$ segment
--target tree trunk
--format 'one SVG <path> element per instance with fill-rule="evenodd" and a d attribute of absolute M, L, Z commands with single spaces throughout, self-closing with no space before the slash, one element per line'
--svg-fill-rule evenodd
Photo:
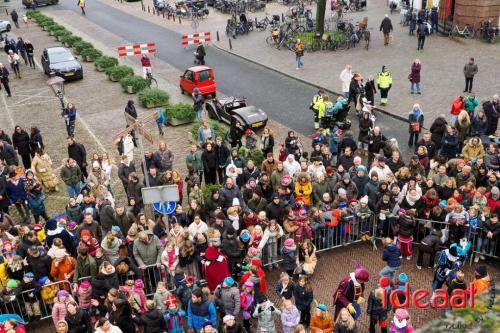
<path fill-rule="evenodd" d="M 321 33 L 321 36 L 324 32 L 324 23 L 326 7 L 326 0 L 318 0 L 317 4 L 316 23 L 316 32 Z"/>

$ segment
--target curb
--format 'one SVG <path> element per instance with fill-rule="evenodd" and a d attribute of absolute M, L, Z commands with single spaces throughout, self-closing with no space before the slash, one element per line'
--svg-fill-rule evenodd
<path fill-rule="evenodd" d="M 269 66 L 247 58 L 238 54 L 232 52 L 213 43 L 210 44 L 219 50 L 232 55 L 256 65 L 260 66 L 279 74 L 307 85 L 317 87 L 319 89 L 318 85 L 314 83 L 304 79 L 298 78 L 286 73 L 280 71 L 274 68 Z M 406 123 L 408 122 L 408 119 L 399 115 L 394 114 L 388 111 L 376 107 L 373 109 L 397 120 Z M 327 88 L 322 88 L 331 94 L 338 96 L 343 95 Z"/>

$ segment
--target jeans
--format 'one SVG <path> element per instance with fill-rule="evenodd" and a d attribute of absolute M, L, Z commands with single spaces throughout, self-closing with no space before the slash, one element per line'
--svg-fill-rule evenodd
<path fill-rule="evenodd" d="M 15 206 L 18 212 L 22 219 L 26 219 L 30 217 L 30 211 L 28 206 L 26 202 L 24 201 L 20 201 L 22 202 L 17 202 L 16 201 Z"/>
<path fill-rule="evenodd" d="M 37 214 L 35 215 L 34 213 L 34 219 L 36 224 L 38 224 L 40 220 L 40 217 L 44 217 L 43 218 L 46 222 L 49 218 L 46 212 L 41 213 L 43 214 Z"/>
<path fill-rule="evenodd" d="M 304 66 L 301 60 L 302 56 L 296 56 L 296 60 L 297 68 L 300 68 Z"/>
<path fill-rule="evenodd" d="M 431 22 L 432 33 L 438 33 L 438 24 L 437 22 L 433 22 L 432 24 Z"/>
<path fill-rule="evenodd" d="M 473 78 L 465 78 L 465 87 L 464 92 L 468 92 L 467 91 L 470 93 L 472 89 L 473 83 Z"/>
<path fill-rule="evenodd" d="M 420 86 L 420 82 L 415 82 L 417 83 L 411 82 L 410 83 L 410 89 L 411 93 L 414 93 L 415 91 L 419 94 L 421 91 Z"/>
<path fill-rule="evenodd" d="M 458 115 L 451 115 L 450 122 L 451 125 L 454 126 L 458 118 Z"/>
<path fill-rule="evenodd" d="M 203 118 L 203 108 L 199 108 L 201 109 L 195 110 L 197 115 L 197 118 L 198 122 L 202 122 Z"/>
<path fill-rule="evenodd" d="M 386 266 L 379 272 L 379 276 L 383 277 L 385 276 L 389 276 L 391 283 L 394 281 L 394 277 L 396 272 L 399 268 L 400 267 L 394 267 Z"/>
<path fill-rule="evenodd" d="M 477 241 L 476 251 L 480 253 L 481 254 L 488 254 L 488 252 L 490 256 L 493 256 L 496 248 L 496 241 L 495 239 L 491 239 L 479 237 L 478 236 Z"/>
<path fill-rule="evenodd" d="M 70 185 L 66 184 L 66 188 L 69 196 L 72 197 L 76 197 L 80 192 L 81 187 L 80 182 L 74 185 Z"/>
<path fill-rule="evenodd" d="M 410 134 L 408 144 L 410 147 L 417 144 L 419 136 L 419 132 L 410 132 Z"/>
<path fill-rule="evenodd" d="M 417 49 L 423 49 L 425 41 L 425 35 L 423 36 L 418 36 L 418 45 Z"/>
<path fill-rule="evenodd" d="M 75 125 L 76 121 L 74 120 L 68 120 L 66 123 L 66 128 L 68 136 L 72 136 L 74 135 Z"/>
<path fill-rule="evenodd" d="M 29 53 L 28 51 L 27 56 L 30 67 L 35 68 L 36 68 L 36 66 L 34 60 L 33 53 Z"/>
<path fill-rule="evenodd" d="M 278 253 L 277 242 L 272 242 L 274 243 L 267 243 L 266 246 L 266 251 L 267 263 L 271 264 L 272 263 L 276 263 L 278 260 Z"/>
<path fill-rule="evenodd" d="M 345 99 L 349 99 L 349 91 L 345 92 L 343 92 L 343 95 Z"/>
<path fill-rule="evenodd" d="M 19 79 L 20 78 L 21 78 L 20 72 L 19 63 L 13 63 L 12 62 L 11 67 L 13 71 Z"/>

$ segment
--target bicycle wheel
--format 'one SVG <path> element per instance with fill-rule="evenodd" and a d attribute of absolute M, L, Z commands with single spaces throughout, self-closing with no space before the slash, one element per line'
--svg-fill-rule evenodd
<path fill-rule="evenodd" d="M 157 80 L 154 78 L 152 76 L 149 80 L 148 84 L 150 88 L 157 88 L 158 86 Z"/>
<path fill-rule="evenodd" d="M 348 46 L 348 41 L 346 40 L 345 40 L 338 42 L 336 45 L 336 49 L 341 50 L 345 50 L 347 49 L 349 45 Z"/>
<path fill-rule="evenodd" d="M 315 52 L 316 51 L 317 51 L 321 49 L 321 40 L 317 39 L 314 39 L 311 44 L 311 51 Z"/>
<path fill-rule="evenodd" d="M 269 36 L 266 38 L 266 42 L 269 46 L 274 47 L 276 46 L 275 39 L 271 36 Z"/>
<path fill-rule="evenodd" d="M 475 33 L 474 29 L 471 27 L 466 26 L 464 29 L 464 37 L 467 39 L 472 39 L 474 37 Z"/>
<path fill-rule="evenodd" d="M 265 31 L 267 29 L 267 25 L 268 25 L 266 21 L 263 21 L 256 24 L 256 26 L 257 30 L 261 31 Z"/>
<path fill-rule="evenodd" d="M 297 28 L 293 30 L 293 34 L 295 35 L 297 34 L 304 33 L 305 31 L 305 27 L 303 26 L 298 26 Z"/>

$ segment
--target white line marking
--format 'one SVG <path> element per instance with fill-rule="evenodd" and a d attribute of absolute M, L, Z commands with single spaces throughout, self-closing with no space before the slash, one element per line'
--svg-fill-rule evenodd
<path fill-rule="evenodd" d="M 11 124 L 12 128 L 15 128 L 15 124 L 13 118 L 11 114 L 10 109 L 6 101 L 5 97 L 3 93 L 0 93 L 2 100 L 3 103 L 7 113 L 9 120 Z"/>

